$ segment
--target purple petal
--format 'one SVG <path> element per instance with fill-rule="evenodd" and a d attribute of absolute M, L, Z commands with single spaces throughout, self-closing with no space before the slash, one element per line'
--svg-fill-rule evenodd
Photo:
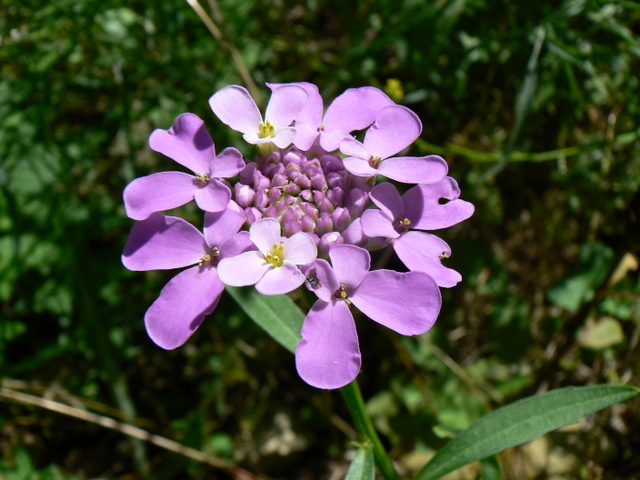
<path fill-rule="evenodd" d="M 357 308 L 371 319 L 403 335 L 414 335 L 421 334 L 430 329 L 435 322 L 441 307 L 441 297 L 439 289 L 434 280 L 423 272 L 398 272 L 390 270 L 376 270 L 368 273 L 355 291 L 351 293 L 350 299 Z"/>
<path fill-rule="evenodd" d="M 402 200 L 402 198 L 395 187 L 391 183 L 385 182 L 375 186 L 370 193 L 370 197 L 373 203 L 388 215 L 392 220 L 400 220 L 403 215 L 404 206 Z"/>
<path fill-rule="evenodd" d="M 343 163 L 346 170 L 350 173 L 356 176 L 365 177 L 371 177 L 377 175 L 378 171 L 374 168 L 369 165 L 368 161 L 360 157 L 348 157 L 343 159 Z"/>
<path fill-rule="evenodd" d="M 240 231 L 220 246 L 220 258 L 234 257 L 248 251 L 255 251 L 256 247 L 250 239 L 248 231 Z"/>
<path fill-rule="evenodd" d="M 426 273 L 433 278 L 440 287 L 452 287 L 459 283 L 462 278 L 458 272 L 442 265 L 441 259 L 451 256 L 451 250 L 447 243 L 438 237 L 425 232 L 411 231 L 403 234 L 397 239 L 393 241 L 394 250 L 407 268 L 413 271 L 421 271 Z"/>
<path fill-rule="evenodd" d="M 298 344 L 295 355 L 296 368 L 301 378 L 310 385 L 317 388 L 328 389 L 340 388 L 354 380 L 360 371 L 361 359 L 355 322 L 346 302 L 335 300 L 329 303 L 317 300 L 305 318 L 302 329 L 302 338 Z"/>
<path fill-rule="evenodd" d="M 408 190 L 403 197 L 403 202 L 405 206 L 405 214 L 411 221 L 411 228 L 426 230 L 433 230 L 450 227 L 470 217 L 474 211 L 474 207 L 471 203 L 458 199 L 460 191 L 454 179 L 450 177 L 445 177 L 441 181 L 431 185 L 418 185 Z M 451 200 L 443 205 L 438 202 L 441 198 Z"/>
<path fill-rule="evenodd" d="M 277 130 L 274 136 L 269 139 L 272 142 L 279 148 L 283 149 L 291 145 L 296 134 L 296 129 L 293 127 L 284 127 Z"/>
<path fill-rule="evenodd" d="M 307 287 L 314 291 L 321 300 L 328 302 L 332 299 L 335 293 L 339 288 L 339 283 L 332 268 L 326 260 L 322 259 L 317 259 L 317 260 L 305 267 L 303 272 L 307 278 Z M 309 276 L 313 277 L 313 283 L 309 282 Z"/>
<path fill-rule="evenodd" d="M 305 275 L 292 263 L 285 261 L 282 266 L 278 267 L 270 268 L 265 272 L 263 277 L 256 283 L 256 290 L 265 295 L 277 295 L 289 293 L 301 286 L 305 280 Z"/>
<path fill-rule="evenodd" d="M 333 246 L 329 252 L 329 256 L 336 276 L 339 282 L 352 289 L 356 289 L 369 270 L 370 266 L 370 256 L 368 251 L 360 247 L 353 245 L 342 244 Z"/>
<path fill-rule="evenodd" d="M 383 159 L 390 157 L 394 155 L 410 145 L 417 139 L 421 132 L 422 128 L 421 122 L 416 114 L 407 108 L 402 106 L 395 105 L 384 108 L 379 112 L 374 124 L 368 129 L 363 143 L 370 153 Z"/>
<path fill-rule="evenodd" d="M 357 218 L 341 233 L 345 243 L 357 245 L 363 244 L 367 239 L 363 232 L 361 218 Z"/>
<path fill-rule="evenodd" d="M 198 229 L 181 218 L 168 216 L 160 213 L 155 213 L 147 219 L 136 223 L 132 229 L 123 251 L 122 260 L 124 266 L 130 270 L 139 271 L 179 268 L 198 263 L 207 251 L 207 246 L 202 235 Z"/>
<path fill-rule="evenodd" d="M 246 219 L 242 211 L 238 208 L 231 207 L 216 213 L 205 213 L 204 235 L 208 245 L 212 247 L 219 247 L 236 234 L 244 223 Z"/>
<path fill-rule="evenodd" d="M 177 117 L 172 127 L 168 130 L 157 129 L 150 134 L 149 143 L 151 149 L 163 154 L 189 169 L 194 173 L 203 174 L 209 174 L 209 164 L 215 156 L 214 144 L 202 120 L 196 114 L 184 113 Z"/>
<path fill-rule="evenodd" d="M 323 100 L 316 85 L 306 82 L 292 82 L 294 83 L 275 84 L 271 83 L 267 83 L 267 85 L 272 91 L 290 85 L 302 87 L 308 93 L 308 99 L 304 107 L 296 117 L 296 124 L 301 123 L 307 124 L 317 132 L 317 128 L 322 121 L 323 107 Z"/>
<path fill-rule="evenodd" d="M 275 245 L 281 243 L 281 227 L 279 222 L 276 219 L 268 217 L 257 221 L 252 224 L 249 231 L 250 233 L 250 237 L 253 242 L 264 255 L 272 251 Z"/>
<path fill-rule="evenodd" d="M 180 172 L 161 172 L 135 179 L 125 187 L 123 196 L 127 215 L 134 220 L 143 220 L 153 213 L 178 207 L 187 203 L 192 200 L 199 186 L 194 176 Z"/>
<path fill-rule="evenodd" d="M 216 158 L 211 161 L 210 165 L 209 174 L 211 178 L 229 178 L 237 175 L 245 168 L 245 163 L 241 153 L 236 148 L 228 147 L 218 154 Z"/>
<path fill-rule="evenodd" d="M 311 148 L 319 133 L 316 127 L 309 124 L 303 123 L 296 121 L 295 125 L 295 129 L 296 133 L 293 142 L 295 146 L 299 149 L 303 151 L 307 151 Z"/>
<path fill-rule="evenodd" d="M 339 149 L 341 142 L 346 139 L 350 139 L 351 137 L 349 134 L 342 131 L 335 131 L 331 132 L 319 131 L 319 140 L 320 146 L 327 152 L 332 152 Z"/>
<path fill-rule="evenodd" d="M 380 210 L 369 209 L 364 212 L 362 216 L 362 223 L 363 233 L 368 237 L 398 238 L 399 234 L 395 229 L 393 225 L 394 221 L 384 212 Z"/>
<path fill-rule="evenodd" d="M 371 155 L 367 149 L 362 143 L 350 137 L 345 139 L 341 142 L 339 146 L 340 150 L 345 156 L 352 157 L 357 157 L 366 160 L 368 160 Z"/>
<path fill-rule="evenodd" d="M 348 133 L 355 130 L 360 130 L 365 128 L 373 123 L 378 113 L 385 107 L 394 105 L 394 102 L 385 94 L 380 90 L 374 87 L 361 87 L 357 88 L 348 89 L 334 100 L 327 109 L 323 122 L 327 131 L 342 131 Z"/>
<path fill-rule="evenodd" d="M 238 131 L 245 134 L 258 132 L 259 122 L 263 120 L 258 108 L 247 90 L 243 87 L 235 85 L 231 85 L 224 88 L 215 93 L 209 100 L 210 106 L 216 116 L 225 124 L 234 130 Z"/>
<path fill-rule="evenodd" d="M 268 105 L 266 109 L 265 117 L 276 129 L 291 125 L 305 105 L 309 96 L 305 89 L 296 85 L 285 85 L 273 91 Z"/>
<path fill-rule="evenodd" d="M 207 212 L 220 212 L 226 208 L 231 198 L 231 191 L 229 187 L 216 179 L 212 179 L 203 187 L 198 189 L 195 193 L 195 201 L 199 208 Z"/>
<path fill-rule="evenodd" d="M 434 155 L 424 157 L 392 157 L 382 161 L 378 168 L 378 173 L 399 182 L 406 183 L 434 183 L 440 181 L 447 173 L 448 167 L 445 161 L 441 157 Z"/>
<path fill-rule="evenodd" d="M 264 260 L 263 255 L 256 251 L 249 251 L 233 257 L 222 258 L 217 267 L 217 273 L 222 282 L 231 286 L 244 286 L 255 285 L 272 266 Z"/>
<path fill-rule="evenodd" d="M 317 258 L 317 250 L 315 242 L 309 234 L 302 232 L 300 232 L 293 235 L 284 242 L 284 248 L 283 252 L 284 258 L 287 261 L 297 265 L 311 263 Z"/>
<path fill-rule="evenodd" d="M 161 292 L 157 300 L 150 306 L 145 315 L 145 326 L 150 337 L 158 346 L 169 350 L 182 346 L 201 324 L 205 316 L 213 312 L 218 303 L 225 285 L 218 278 L 214 268 L 204 268 L 196 266 L 182 272 L 169 281 Z"/>

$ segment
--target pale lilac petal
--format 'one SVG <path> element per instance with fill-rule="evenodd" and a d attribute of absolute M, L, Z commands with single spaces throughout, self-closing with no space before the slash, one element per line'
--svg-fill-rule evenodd
<path fill-rule="evenodd" d="M 209 100 L 210 106 L 216 116 L 225 124 L 234 130 L 238 131 L 245 134 L 258 132 L 259 122 L 263 120 L 258 108 L 248 91 L 243 87 L 235 85 L 230 85 L 216 92 Z"/>
<path fill-rule="evenodd" d="M 374 87 L 362 87 L 356 88 L 348 89 L 334 100 L 327 109 L 323 122 L 327 131 L 342 131 L 348 133 L 352 131 L 364 129 L 373 123 L 378 113 L 385 107 L 394 105 L 394 102 L 384 93 L 380 90 Z"/>
<path fill-rule="evenodd" d="M 305 267 L 303 272 L 307 278 L 307 287 L 314 291 L 321 300 L 328 302 L 333 298 L 335 293 L 339 288 L 339 283 L 332 268 L 326 260 L 322 259 L 317 259 L 317 260 Z M 314 283 L 309 282 L 309 276 L 313 277 Z"/>
<path fill-rule="evenodd" d="M 260 251 L 264 255 L 271 252 L 276 244 L 281 243 L 281 227 L 279 221 L 273 218 L 264 218 L 253 223 L 250 228 L 250 238 Z"/>
<path fill-rule="evenodd" d="M 377 185 L 371 190 L 370 195 L 372 202 L 389 216 L 392 220 L 400 220 L 403 215 L 404 206 L 403 203 L 402 198 L 395 187 L 390 183 L 384 182 Z"/>
<path fill-rule="evenodd" d="M 208 249 L 202 234 L 198 229 L 181 218 L 169 216 L 159 213 L 155 213 L 148 218 L 135 224 L 125 245 L 122 257 L 123 265 L 130 270 L 139 271 L 179 268 L 198 263 L 202 257 L 206 254 Z"/>
<path fill-rule="evenodd" d="M 296 117 L 296 128 L 300 122 L 301 123 L 307 124 L 317 132 L 317 127 L 322 123 L 323 107 L 323 100 L 316 85 L 306 82 L 295 82 L 291 83 L 283 83 L 281 84 L 267 83 L 267 86 L 273 91 L 282 87 L 292 85 L 301 87 L 308 93 L 308 99 L 304 107 Z"/>
<path fill-rule="evenodd" d="M 177 117 L 172 127 L 168 130 L 155 129 L 150 136 L 149 141 L 150 148 L 163 154 L 189 169 L 194 173 L 207 174 L 211 160 L 215 157 L 214 144 L 202 120 L 196 114 L 184 113 Z"/>
<path fill-rule="evenodd" d="M 441 259 L 451 256 L 451 250 L 447 243 L 438 237 L 425 232 L 411 231 L 403 234 L 397 239 L 393 241 L 394 250 L 400 259 L 405 265 L 409 269 L 413 271 L 421 271 L 426 273 L 434 279 L 439 286 L 448 288 L 454 286 L 461 281 L 462 276 L 456 271 L 441 264 Z"/>
<path fill-rule="evenodd" d="M 285 260 L 297 265 L 312 263 L 317 257 L 317 250 L 316 245 L 313 239 L 309 234 L 303 232 L 299 232 L 284 241 L 283 255 Z"/>
<path fill-rule="evenodd" d="M 403 197 L 403 202 L 405 206 L 405 214 L 411 221 L 411 228 L 426 230 L 434 230 L 449 227 L 469 218 L 474 212 L 474 204 L 458 199 L 460 191 L 454 179 L 450 177 L 445 177 L 439 183 L 428 185 L 418 185 L 408 190 Z M 450 201 L 443 204 L 438 203 L 440 199 L 446 199 Z"/>
<path fill-rule="evenodd" d="M 232 207 L 216 213 L 206 213 L 204 224 L 204 236 L 209 246 L 214 247 L 220 247 L 228 240 L 237 233 L 246 220 L 245 216 L 239 208 Z"/>
<path fill-rule="evenodd" d="M 240 152 L 236 149 L 232 147 L 228 147 L 218 154 L 216 158 L 211 161 L 209 171 L 210 178 L 229 178 L 237 175 L 245 168 L 245 162 Z"/>
<path fill-rule="evenodd" d="M 127 185 L 123 194 L 127 215 L 134 220 L 144 220 L 153 213 L 178 207 L 183 205 L 194 199 L 195 192 L 200 188 L 196 179 L 193 175 L 180 172 L 161 172 L 137 178 Z"/>
<path fill-rule="evenodd" d="M 339 146 L 341 153 L 347 156 L 352 157 L 358 157 L 363 159 L 368 160 L 371 155 L 365 146 L 360 142 L 351 137 L 345 139 L 341 142 Z"/>
<path fill-rule="evenodd" d="M 150 338 L 160 347 L 170 350 L 182 346 L 201 324 L 205 316 L 213 312 L 218 303 L 225 285 L 218 279 L 214 268 L 195 266 L 180 273 L 166 284 L 157 300 L 150 306 L 145 315 L 145 325 Z"/>
<path fill-rule="evenodd" d="M 393 225 L 393 220 L 384 212 L 380 210 L 369 209 L 364 212 L 362 216 L 362 223 L 363 233 L 368 237 L 373 237 L 396 238 L 400 235 L 395 229 Z"/>
<path fill-rule="evenodd" d="M 292 263 L 285 261 L 282 266 L 270 268 L 266 271 L 264 275 L 255 285 L 257 291 L 265 295 L 279 295 L 289 293 L 301 286 L 305 281 L 305 275 Z"/>
<path fill-rule="evenodd" d="M 341 233 L 345 243 L 357 245 L 363 244 L 367 239 L 363 232 L 361 218 L 357 218 Z"/>
<path fill-rule="evenodd" d="M 368 251 L 360 247 L 353 245 L 343 244 L 333 246 L 329 252 L 329 256 L 336 276 L 339 282 L 352 289 L 357 287 L 370 269 L 370 256 Z"/>
<path fill-rule="evenodd" d="M 379 112 L 374 124 L 367 131 L 363 144 L 371 154 L 384 159 L 396 154 L 413 143 L 421 133 L 422 127 L 421 123 L 417 115 L 406 107 L 395 105 L 384 108 Z"/>
<path fill-rule="evenodd" d="M 207 212 L 220 212 L 226 208 L 231 198 L 231 191 L 229 187 L 216 179 L 212 179 L 203 187 L 198 189 L 195 193 L 195 201 L 199 208 Z"/>
<path fill-rule="evenodd" d="M 285 127 L 277 130 L 274 136 L 268 139 L 275 144 L 279 148 L 283 149 L 291 145 L 293 141 L 296 134 L 296 129 L 293 127 Z"/>
<path fill-rule="evenodd" d="M 220 246 L 220 258 L 234 257 L 248 251 L 255 251 L 256 247 L 250 239 L 248 231 L 240 231 Z"/>
<path fill-rule="evenodd" d="M 430 276 L 422 272 L 398 272 L 390 270 L 376 270 L 368 273 L 355 291 L 351 293 L 350 299 L 357 308 L 371 319 L 403 335 L 414 335 L 421 334 L 430 329 L 435 322 L 441 308 L 441 295 L 438 286 Z"/>
<path fill-rule="evenodd" d="M 448 168 L 446 161 L 440 157 L 435 155 L 423 157 L 392 157 L 382 161 L 378 168 L 378 173 L 399 182 L 406 183 L 434 183 L 439 181 L 447 174 Z"/>
<path fill-rule="evenodd" d="M 343 163 L 346 170 L 352 174 L 356 176 L 365 177 L 370 177 L 374 176 L 378 174 L 378 170 L 377 170 L 369 165 L 368 161 L 360 157 L 348 157 L 343 159 Z"/>
<path fill-rule="evenodd" d="M 319 132 L 316 127 L 310 124 L 302 123 L 296 121 L 295 125 L 295 129 L 296 133 L 293 142 L 295 146 L 299 149 L 303 151 L 308 151 L 312 146 L 314 142 L 318 136 Z"/>
<path fill-rule="evenodd" d="M 290 126 L 305 105 L 309 96 L 305 89 L 296 85 L 285 85 L 273 91 L 265 112 L 265 119 L 268 121 L 277 129 L 284 127 Z"/>
<path fill-rule="evenodd" d="M 332 132 L 320 131 L 319 140 L 320 146 L 327 152 L 332 152 L 339 149 L 342 141 L 351 138 L 349 134 L 342 131 L 334 131 Z"/>
<path fill-rule="evenodd" d="M 217 266 L 217 273 L 222 282 L 231 286 L 247 286 L 256 284 L 271 267 L 271 264 L 267 263 L 261 253 L 257 251 L 249 251 L 233 257 L 222 258 Z"/>
<path fill-rule="evenodd" d="M 318 300 L 313 306 L 305 318 L 302 329 L 302 338 L 297 346 L 295 356 L 296 368 L 301 378 L 310 385 L 317 388 L 328 389 L 340 388 L 354 380 L 359 372 L 361 364 L 361 357 L 359 349 L 357 332 L 353 316 L 345 302 L 336 300 L 329 303 Z"/>

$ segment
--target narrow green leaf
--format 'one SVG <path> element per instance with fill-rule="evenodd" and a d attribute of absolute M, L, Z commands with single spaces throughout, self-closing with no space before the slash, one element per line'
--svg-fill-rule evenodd
<path fill-rule="evenodd" d="M 481 462 L 482 473 L 481 480 L 501 480 L 502 478 L 499 462 L 495 456 L 484 458 Z"/>
<path fill-rule="evenodd" d="M 226 290 L 234 299 L 249 317 L 284 347 L 293 353 L 301 337 L 300 333 L 304 317 L 303 313 L 287 295 L 272 296 L 262 295 L 253 288 L 240 288 L 227 286 Z"/>
<path fill-rule="evenodd" d="M 628 399 L 638 394 L 640 390 L 634 387 L 626 386 L 599 385 L 580 387 L 566 387 L 523 399 L 499 408 L 480 419 L 440 450 L 415 478 L 415 480 L 433 480 L 469 463 L 495 454 L 507 448 L 521 444 L 548 432 L 579 421 L 582 417 L 614 404 Z"/>
<path fill-rule="evenodd" d="M 345 480 L 374 480 L 375 472 L 374 460 L 372 450 L 371 448 L 361 447 L 357 451 L 356 456 L 350 466 Z"/>

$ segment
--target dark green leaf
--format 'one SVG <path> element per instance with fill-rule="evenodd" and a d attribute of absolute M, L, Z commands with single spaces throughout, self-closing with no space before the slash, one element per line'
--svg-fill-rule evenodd
<path fill-rule="evenodd" d="M 371 448 L 360 447 L 357 452 L 356 456 L 350 466 L 345 480 L 374 480 L 375 471 L 373 453 Z"/>
<path fill-rule="evenodd" d="M 229 293 L 250 318 L 284 347 L 293 353 L 300 338 L 300 333 L 304 317 L 302 312 L 287 295 L 269 296 L 258 293 L 253 287 L 247 288 L 226 287 Z"/>
<path fill-rule="evenodd" d="M 579 421 L 584 416 L 639 394 L 638 388 L 627 386 L 599 385 L 582 387 L 567 387 L 523 399 L 498 409 L 480 419 L 448 444 L 420 471 L 414 480 L 429 480 L 436 479 L 458 468 L 497 453 L 507 448 L 521 444 L 548 432 Z"/>

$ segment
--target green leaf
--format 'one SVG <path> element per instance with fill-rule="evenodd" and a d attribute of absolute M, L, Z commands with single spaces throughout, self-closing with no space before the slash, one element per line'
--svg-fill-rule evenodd
<path fill-rule="evenodd" d="M 293 353 L 301 337 L 300 332 L 305 315 L 287 295 L 272 296 L 262 295 L 253 288 L 240 288 L 227 286 L 226 290 L 234 299 L 249 317 L 284 347 Z"/>
<path fill-rule="evenodd" d="M 356 456 L 350 466 L 345 480 L 374 480 L 375 472 L 373 453 L 371 448 L 361 447 L 357 451 Z"/>
<path fill-rule="evenodd" d="M 550 431 L 580 421 L 583 416 L 630 398 L 638 394 L 640 390 L 634 387 L 626 386 L 599 385 L 580 387 L 567 387 L 523 399 L 499 408 L 480 419 L 440 450 L 415 478 L 415 480 L 431 480 L 436 479 L 458 468 L 497 453 L 509 447 L 519 445 Z"/>

